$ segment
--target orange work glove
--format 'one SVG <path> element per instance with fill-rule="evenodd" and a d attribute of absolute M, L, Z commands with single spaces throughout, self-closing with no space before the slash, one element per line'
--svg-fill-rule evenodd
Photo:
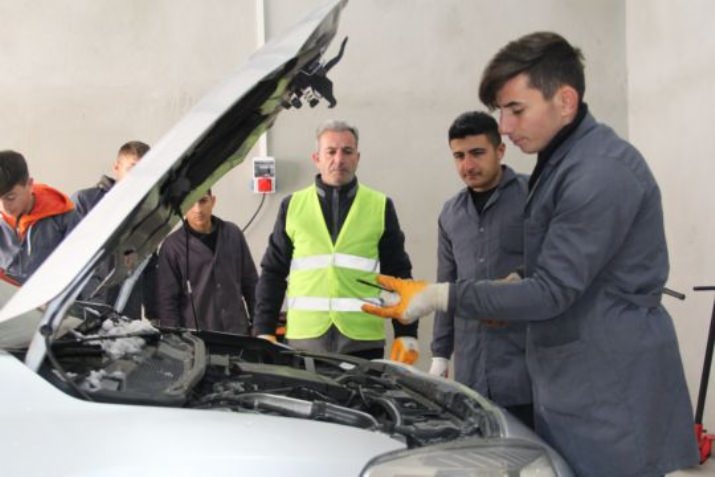
<path fill-rule="evenodd" d="M 438 310 L 447 311 L 449 296 L 449 284 L 445 283 L 435 284 L 429 284 L 425 281 L 401 279 L 384 275 L 377 275 L 377 282 L 388 291 L 381 292 L 381 300 L 388 306 L 379 306 L 368 304 L 362 305 L 362 311 L 384 318 L 392 318 L 397 319 L 404 324 L 410 324 L 423 316 Z M 394 298 L 395 293 L 399 298 L 398 302 Z"/>
<path fill-rule="evenodd" d="M 419 345 L 417 339 L 413 337 L 404 336 L 404 337 L 396 337 L 391 348 L 390 359 L 391 360 L 411 365 L 415 363 L 419 357 Z"/>

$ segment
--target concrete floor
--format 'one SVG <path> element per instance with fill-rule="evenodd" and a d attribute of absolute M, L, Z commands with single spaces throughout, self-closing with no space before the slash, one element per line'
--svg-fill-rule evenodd
<path fill-rule="evenodd" d="M 696 477 L 715 476 L 715 461 L 712 456 L 704 464 L 695 468 L 682 471 L 675 472 L 667 475 L 667 477 Z"/>

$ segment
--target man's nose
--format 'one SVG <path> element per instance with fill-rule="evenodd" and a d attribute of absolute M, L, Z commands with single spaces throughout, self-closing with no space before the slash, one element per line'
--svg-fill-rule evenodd
<path fill-rule="evenodd" d="M 335 161 L 335 162 L 340 163 L 344 162 L 346 155 L 343 151 L 337 151 L 334 157 Z"/>
<path fill-rule="evenodd" d="M 478 159 L 472 155 L 470 154 L 465 155 L 463 162 L 462 160 L 461 162 L 462 166 L 467 170 L 471 170 L 472 169 L 477 165 L 478 165 Z"/>
<path fill-rule="evenodd" d="M 505 114 L 502 110 L 499 117 L 499 130 L 500 134 L 505 135 L 510 134 L 513 130 L 513 121 L 511 115 Z"/>

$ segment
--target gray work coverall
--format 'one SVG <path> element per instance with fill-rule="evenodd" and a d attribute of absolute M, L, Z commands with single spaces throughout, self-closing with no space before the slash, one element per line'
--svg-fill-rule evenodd
<path fill-rule="evenodd" d="M 445 203 L 438 221 L 438 257 L 437 280 L 441 282 L 453 282 L 459 279 L 500 279 L 523 266 L 523 213 L 527 195 L 527 179 L 506 166 L 502 166 L 502 176 L 499 184 L 479 215 L 469 190 L 465 188 Z M 432 348 L 432 355 L 449 359 L 454 352 L 455 379 L 503 406 L 522 405 L 532 403 L 531 388 L 525 362 L 526 323 L 511 323 L 502 328 L 491 327 L 469 317 L 440 312 L 435 315 Z"/>
<path fill-rule="evenodd" d="M 162 245 L 159 255 L 157 278 L 157 311 L 162 326 L 195 328 L 195 319 L 199 324 L 199 329 L 226 332 L 245 335 L 250 333 L 250 320 L 255 301 L 255 287 L 258 279 L 257 272 L 244 236 L 236 225 L 213 216 L 212 219 L 218 228 L 218 236 L 214 252 L 193 234 L 188 233 L 189 243 L 188 258 L 186 249 L 187 225 L 183 226 L 168 236 Z M 187 293 L 187 258 L 189 271 L 188 275 L 193 293 L 193 303 Z"/>
<path fill-rule="evenodd" d="M 676 469 L 696 465 L 698 460 L 693 428 L 693 415 L 672 320 L 660 301 L 669 268 L 659 187 L 640 153 L 606 126 L 597 123 L 589 113 L 570 136 L 555 150 L 530 194 L 525 209 L 525 279 L 517 283 L 461 281 L 451 287 L 451 303 L 459 316 L 529 321 L 527 336 L 527 363 L 532 381 L 536 430 L 566 458 L 580 477 L 660 476 Z"/>

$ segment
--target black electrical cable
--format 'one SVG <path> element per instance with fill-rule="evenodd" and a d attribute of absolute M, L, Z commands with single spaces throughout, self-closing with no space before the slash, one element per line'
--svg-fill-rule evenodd
<path fill-rule="evenodd" d="M 189 277 L 189 236 L 191 233 L 189 230 L 189 225 L 178 206 L 174 210 L 181 220 L 181 223 L 184 228 L 184 232 L 186 236 L 186 293 L 189 298 L 189 303 L 191 303 L 191 312 L 194 317 L 194 324 L 197 332 L 202 331 L 199 327 L 199 318 L 196 312 L 196 306 L 194 303 L 194 291 L 191 287 L 191 280 Z M 188 326 L 188 322 L 183 324 Z"/>
<path fill-rule="evenodd" d="M 263 193 L 262 196 L 261 200 L 256 210 L 245 226 L 240 230 L 244 233 L 252 223 L 257 216 L 263 205 L 267 194 Z"/>
<path fill-rule="evenodd" d="M 186 220 L 182 215 L 181 218 L 183 224 L 185 236 L 185 250 L 186 272 L 186 284 L 187 294 L 190 302 L 196 330 L 198 333 L 200 330 L 195 304 L 193 297 L 193 292 L 190 280 L 189 251 L 189 238 L 190 234 L 189 225 Z"/>

